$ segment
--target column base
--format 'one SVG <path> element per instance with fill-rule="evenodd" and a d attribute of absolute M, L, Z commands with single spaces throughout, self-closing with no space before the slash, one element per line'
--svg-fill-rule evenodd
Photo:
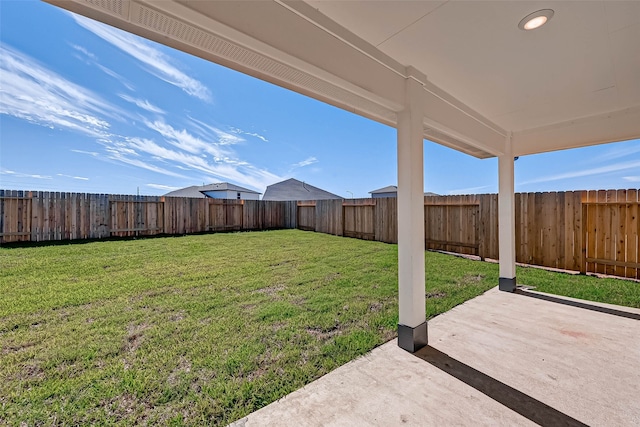
<path fill-rule="evenodd" d="M 398 324 L 398 346 L 407 351 L 413 353 L 417 351 L 428 344 L 427 327 L 427 321 L 413 328 L 405 325 Z"/>
<path fill-rule="evenodd" d="M 511 278 L 504 278 L 500 277 L 499 280 L 499 289 L 500 291 L 513 292 L 516 290 L 516 279 L 515 277 Z"/>

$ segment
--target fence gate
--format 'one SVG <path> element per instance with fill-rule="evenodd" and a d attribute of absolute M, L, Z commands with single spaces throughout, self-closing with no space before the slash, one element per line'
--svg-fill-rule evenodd
<path fill-rule="evenodd" d="M 153 235 L 163 232 L 163 202 L 156 200 L 141 200 L 141 198 L 136 196 L 122 196 L 118 199 L 109 201 L 110 220 L 109 227 L 111 236 L 123 237 L 145 235 Z"/>
<path fill-rule="evenodd" d="M 7 243 L 10 242 L 29 241 L 31 237 L 32 209 L 32 200 L 30 192 L 0 190 L 0 240 Z"/>
<path fill-rule="evenodd" d="M 343 202 L 343 236 L 350 237 L 366 240 L 375 240 L 376 210 L 376 202 L 374 198 L 372 201 L 366 200 L 357 202 L 357 201 Z"/>
<path fill-rule="evenodd" d="M 455 204 L 439 203 L 433 204 L 428 202 L 425 206 L 425 248 L 455 252 L 465 254 L 480 255 L 479 228 L 479 213 L 480 205 L 476 203 L 461 203 Z"/>
<path fill-rule="evenodd" d="M 243 229 L 243 208 L 244 204 L 242 200 L 212 199 L 208 201 L 209 203 L 209 231 L 238 231 Z"/>
<path fill-rule="evenodd" d="M 640 210 L 640 203 L 636 201 L 587 201 L 582 204 L 583 238 L 583 261 L 581 269 L 583 273 L 592 272 L 619 276 L 640 279 L 640 221 L 638 217 Z"/>
<path fill-rule="evenodd" d="M 299 229 L 307 231 L 315 231 L 316 227 L 315 220 L 315 212 L 316 202 L 297 202 L 297 225 Z"/>

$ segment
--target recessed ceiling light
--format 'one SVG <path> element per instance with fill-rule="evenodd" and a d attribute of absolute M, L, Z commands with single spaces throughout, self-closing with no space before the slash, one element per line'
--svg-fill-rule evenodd
<path fill-rule="evenodd" d="M 526 31 L 535 29 L 540 27 L 550 20 L 554 16 L 554 11 L 550 9 L 543 9 L 530 14 L 523 18 L 518 25 L 519 28 Z"/>

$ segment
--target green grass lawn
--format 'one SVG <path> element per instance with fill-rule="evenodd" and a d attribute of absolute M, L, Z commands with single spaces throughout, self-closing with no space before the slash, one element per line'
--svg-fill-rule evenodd
<path fill-rule="evenodd" d="M 640 283 L 636 281 L 611 278 L 599 278 L 585 275 L 558 273 L 532 267 L 517 267 L 517 280 L 519 284 L 530 285 L 537 291 L 587 300 L 638 308 L 640 308 Z"/>
<path fill-rule="evenodd" d="M 0 424 L 19 425 L 151 424 L 174 425 L 225 425 L 281 397 L 394 337 L 397 323 L 397 246 L 293 230 L 265 232 L 222 234 L 0 249 Z M 498 265 L 429 252 L 427 256 L 427 313 L 431 318 L 497 285 Z M 592 295 L 620 304 L 629 299 L 640 305 L 639 283 L 554 273 L 533 269 L 519 269 L 519 281 L 558 293 L 585 286 L 599 290 Z"/>

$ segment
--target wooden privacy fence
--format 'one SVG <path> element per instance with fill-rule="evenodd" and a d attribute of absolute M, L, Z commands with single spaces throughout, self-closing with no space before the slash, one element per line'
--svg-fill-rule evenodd
<path fill-rule="evenodd" d="M 583 230 L 581 238 L 582 256 L 583 261 L 581 271 L 585 272 L 589 271 L 625 277 L 633 277 L 640 278 L 640 221 L 638 217 L 640 213 L 639 190 L 612 190 L 610 191 L 594 191 L 587 194 L 586 199 L 582 204 L 582 214 Z"/>
<path fill-rule="evenodd" d="M 0 190 L 0 242 L 94 239 L 115 236 L 140 236 L 160 234 L 184 234 L 212 231 L 257 230 L 285 228 L 294 228 L 397 244 L 397 202 L 395 198 L 284 202 L 150 197 L 91 194 L 8 191 Z M 640 209 L 639 190 L 625 190 L 529 193 L 518 193 L 515 198 L 516 260 L 522 263 L 576 271 L 602 273 L 640 279 Z M 477 255 L 483 258 L 498 259 L 498 197 L 494 194 L 425 197 L 425 248 Z"/>
<path fill-rule="evenodd" d="M 295 202 L 275 202 L 139 196 L 73 193 L 31 192 L 0 190 L 0 243 L 28 241 L 36 242 L 58 240 L 97 239 L 111 237 L 144 236 L 163 234 L 177 235 L 211 231 L 255 230 L 287 228 L 296 228 Z"/>
<path fill-rule="evenodd" d="M 539 193 L 517 193 L 515 197 L 516 235 L 516 262 L 575 271 L 601 273 L 640 279 L 640 222 L 638 218 L 640 202 L 638 190 L 613 190 Z M 499 259 L 498 234 L 498 196 L 494 194 L 456 196 L 425 196 L 425 248 L 477 255 L 482 258 Z M 397 202 L 395 198 L 381 198 L 338 201 L 313 201 L 297 202 L 298 228 L 343 236 L 393 243 L 397 243 Z"/>

